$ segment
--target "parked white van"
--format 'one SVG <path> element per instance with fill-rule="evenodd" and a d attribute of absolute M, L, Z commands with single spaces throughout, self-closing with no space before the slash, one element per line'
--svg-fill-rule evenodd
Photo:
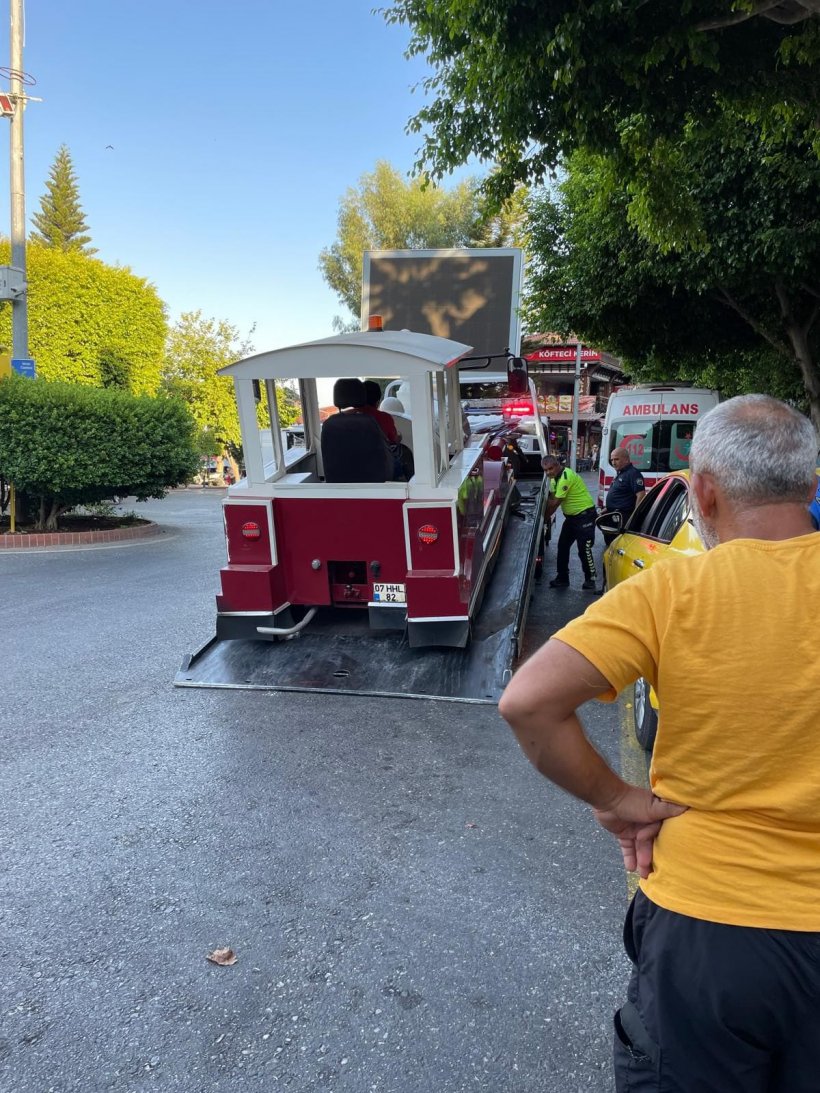
<path fill-rule="evenodd" d="M 606 492 L 612 483 L 616 473 L 610 462 L 610 452 L 619 447 L 627 450 L 633 465 L 641 471 L 647 491 L 669 471 L 688 469 L 691 441 L 699 418 L 717 405 L 719 398 L 718 391 L 671 383 L 620 387 L 609 398 L 602 435 L 599 465 L 598 509 L 603 509 Z"/>

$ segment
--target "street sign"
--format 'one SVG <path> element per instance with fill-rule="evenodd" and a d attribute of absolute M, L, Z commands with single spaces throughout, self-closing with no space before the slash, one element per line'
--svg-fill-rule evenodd
<path fill-rule="evenodd" d="M 36 373 L 35 368 L 35 360 L 30 358 L 12 358 L 11 363 L 13 371 L 22 376 L 30 378 L 35 378 Z"/>
<path fill-rule="evenodd" d="M 11 96 L 5 93 L 0 93 L 0 116 L 12 116 L 14 112 L 14 104 Z"/>

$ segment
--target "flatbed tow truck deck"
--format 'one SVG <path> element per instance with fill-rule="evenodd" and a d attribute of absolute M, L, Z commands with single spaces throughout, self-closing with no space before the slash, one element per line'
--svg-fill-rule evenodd
<path fill-rule="evenodd" d="M 272 643 L 249 640 L 221 641 L 213 638 L 185 660 L 174 682 L 179 687 L 309 692 L 432 699 L 476 703 L 496 703 L 519 657 L 534 573 L 539 562 L 542 540 L 545 480 L 518 482 L 521 503 L 510 515 L 503 542 L 472 629 L 470 642 L 463 648 L 411 648 L 404 633 L 369 629 L 366 617 L 343 608 L 322 608 L 309 627 L 289 640 Z"/>

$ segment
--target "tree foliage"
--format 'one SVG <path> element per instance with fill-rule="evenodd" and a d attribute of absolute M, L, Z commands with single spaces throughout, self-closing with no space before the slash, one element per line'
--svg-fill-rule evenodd
<path fill-rule="evenodd" d="M 630 191 L 614 160 L 582 151 L 569 159 L 567 176 L 556 192 L 543 192 L 531 202 L 532 257 L 526 312 L 531 328 L 571 331 L 618 354 L 646 378 L 708 378 L 726 391 L 761 389 L 787 397 L 797 397 L 808 407 L 820 432 L 820 182 L 820 164 L 806 141 L 793 140 L 771 145 L 756 126 L 735 120 L 718 139 L 695 128 L 679 146 L 679 164 L 705 234 L 702 246 L 673 249 L 649 241 L 630 221 Z"/>
<path fill-rule="evenodd" d="M 249 339 L 242 339 L 237 329 L 228 322 L 204 318 L 201 311 L 183 313 L 168 335 L 163 373 L 162 390 L 182 400 L 188 407 L 199 429 L 197 443 L 202 455 L 213 455 L 227 450 L 235 460 L 241 457 L 241 433 L 233 381 L 230 377 L 218 375 L 218 370 L 251 354 L 254 348 Z M 278 385 L 279 401 L 279 422 L 282 428 L 293 423 L 299 418 L 300 408 L 297 394 L 292 384 Z M 263 388 L 257 410 L 260 427 L 270 426 L 270 416 Z"/>
<path fill-rule="evenodd" d="M 140 500 L 163 497 L 169 487 L 187 481 L 196 469 L 195 426 L 186 408 L 178 400 L 135 395 L 116 389 L 100 390 L 85 386 L 12 377 L 0 381 L 0 475 L 20 491 L 38 500 L 39 514 L 38 527 L 55 530 L 60 513 L 76 506 L 132 495 Z"/>
<path fill-rule="evenodd" d="M 496 198 L 509 195 L 517 183 L 542 181 L 564 156 L 581 147 L 621 156 L 621 171 L 636 171 L 635 186 L 652 188 L 654 167 L 672 153 L 687 124 L 695 117 L 708 128 L 726 105 L 765 124 L 774 136 L 784 131 L 817 140 L 817 118 L 820 111 L 820 23 L 815 0 L 680 0 L 675 4 L 648 4 L 643 0 L 590 0 L 584 4 L 560 0 L 396 0 L 383 12 L 388 22 L 408 24 L 413 30 L 409 53 L 425 55 L 433 71 L 424 84 L 430 100 L 410 122 L 410 130 L 424 135 L 418 166 L 437 178 L 474 156 L 498 166 L 486 184 Z"/>
<path fill-rule="evenodd" d="M 34 244 L 27 248 L 29 338 L 31 355 L 36 359 L 38 375 L 46 379 L 102 386 L 112 382 L 111 363 L 116 359 L 119 386 L 126 384 L 136 393 L 155 393 L 158 389 L 167 327 L 164 305 L 152 284 L 123 267 L 113 267 L 79 252 L 67 252 Z M 11 345 L 11 304 L 0 305 L 0 343 Z M 9 242 L 0 240 L 0 263 L 10 262 Z"/>
<path fill-rule="evenodd" d="M 495 216 L 489 216 L 475 180 L 465 180 L 449 191 L 422 178 L 407 181 L 391 164 L 380 160 L 372 172 L 363 175 L 356 186 L 348 189 L 340 203 L 337 240 L 321 252 L 319 262 L 324 279 L 353 317 L 355 326 L 360 316 L 363 257 L 365 251 L 380 249 L 416 249 L 508 245 L 519 222 L 515 207 L 504 209 Z"/>
<path fill-rule="evenodd" d="M 234 396 L 234 385 L 230 378 L 217 375 L 218 370 L 250 354 L 253 348 L 248 340 L 241 340 L 238 330 L 227 322 L 204 318 L 201 311 L 183 313 L 168 333 L 162 379 L 162 390 L 181 399 L 188 407 L 199 429 L 211 436 L 221 449 L 229 445 L 238 445 L 241 441 L 238 412 Z"/>
<path fill-rule="evenodd" d="M 33 241 L 64 251 L 80 252 L 89 255 L 96 253 L 96 249 L 88 245 L 92 238 L 87 234 L 88 226 L 80 203 L 79 190 L 71 156 L 67 146 L 62 145 L 58 151 L 51 169 L 45 192 L 40 199 L 40 210 L 31 216 L 36 229 L 30 234 Z"/>

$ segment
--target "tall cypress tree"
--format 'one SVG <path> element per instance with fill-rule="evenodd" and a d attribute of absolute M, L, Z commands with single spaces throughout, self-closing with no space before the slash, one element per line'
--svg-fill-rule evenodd
<path fill-rule="evenodd" d="M 31 233 L 31 240 L 65 251 L 78 251 L 87 255 L 96 254 L 96 248 L 88 246 L 92 238 L 86 233 L 88 228 L 80 202 L 78 186 L 69 149 L 63 144 L 58 151 L 46 184 L 46 191 L 40 199 L 40 211 L 31 217 L 36 230 Z"/>

